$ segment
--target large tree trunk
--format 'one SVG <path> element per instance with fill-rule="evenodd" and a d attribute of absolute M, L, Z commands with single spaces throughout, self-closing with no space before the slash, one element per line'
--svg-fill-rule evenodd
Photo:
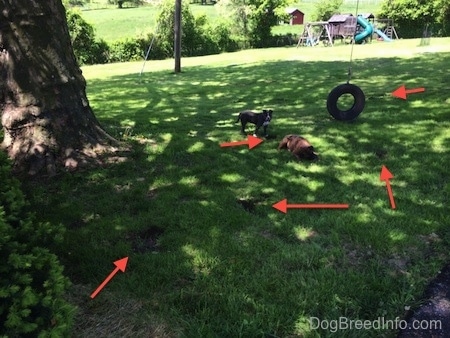
<path fill-rule="evenodd" d="M 2 146 L 6 150 L 13 161 L 16 170 L 33 174 L 44 173 L 53 174 L 60 168 L 76 168 L 97 158 L 100 152 L 113 150 L 117 142 L 107 135 L 100 126 L 91 109 L 85 92 L 86 82 L 76 61 L 70 41 L 64 8 L 60 0 L 0 0 L 0 99 L 1 119 L 4 135 Z"/>

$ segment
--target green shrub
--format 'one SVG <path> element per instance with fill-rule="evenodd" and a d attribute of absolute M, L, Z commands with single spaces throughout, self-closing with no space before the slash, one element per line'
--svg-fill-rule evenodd
<path fill-rule="evenodd" d="M 272 36 L 272 32 L 271 34 L 272 27 L 276 26 L 278 19 L 276 12 L 277 6 L 284 4 L 283 0 L 278 1 L 272 0 L 266 1 L 255 1 L 254 8 L 250 16 L 251 20 L 250 42 L 253 47 L 260 48 L 265 48 L 271 46 Z"/>
<path fill-rule="evenodd" d="M 158 39 L 157 35 L 154 34 L 156 33 L 151 32 L 146 34 L 145 34 L 137 38 L 140 42 L 140 43 L 143 48 L 142 55 L 144 58 L 151 44 L 151 49 L 149 55 L 148 54 L 148 59 L 160 60 L 163 59 L 173 57 L 173 54 L 169 55 L 170 54 L 165 53 L 159 40 Z M 152 39 L 155 38 L 154 40 Z"/>
<path fill-rule="evenodd" d="M 312 16 L 312 20 L 315 21 L 328 21 L 334 14 L 338 14 L 341 6 L 342 6 L 343 2 L 343 0 L 322 0 L 316 4 L 315 7 L 314 13 Z"/>
<path fill-rule="evenodd" d="M 220 0 L 216 5 L 221 13 L 222 17 L 227 20 L 231 31 L 237 37 L 238 45 L 246 48 L 246 46 L 260 48 L 269 47 L 272 43 L 272 27 L 276 26 L 280 19 L 285 18 L 285 7 L 291 2 L 288 0 Z"/>
<path fill-rule="evenodd" d="M 190 10 L 189 4 L 183 1 L 182 6 L 182 45 L 181 56 L 196 56 L 213 54 L 225 51 L 233 51 L 237 49 L 237 44 L 231 37 L 231 32 L 224 22 L 213 25 L 209 23 L 206 16 L 202 15 L 195 17 Z M 164 54 L 169 57 L 173 56 L 174 50 L 174 35 L 173 31 L 174 23 L 174 9 L 173 2 L 166 0 L 162 5 L 161 10 L 157 18 L 158 34 L 157 40 L 160 47 Z"/>
<path fill-rule="evenodd" d="M 101 39 L 93 42 L 93 43 L 90 47 L 90 55 L 86 55 L 86 64 L 101 64 L 108 63 L 109 61 L 110 49 L 109 45 L 103 40 Z"/>
<path fill-rule="evenodd" d="M 109 48 L 106 42 L 102 40 L 96 42 L 94 28 L 82 18 L 79 12 L 75 10 L 67 10 L 66 13 L 67 21 L 73 50 L 79 65 L 106 63 L 108 60 Z"/>
<path fill-rule="evenodd" d="M 162 3 L 160 12 L 157 18 L 158 36 L 159 41 L 166 55 L 174 55 L 174 8 L 173 1 L 166 0 Z M 198 32 L 196 29 L 195 19 L 187 2 L 182 2 L 181 14 L 182 22 L 182 47 L 181 56 L 192 56 L 196 54 L 193 52 L 199 48 Z"/>
<path fill-rule="evenodd" d="M 145 47 L 142 45 L 138 39 L 134 39 L 126 38 L 128 39 L 120 40 L 115 42 L 111 45 L 110 49 L 109 62 L 120 62 L 133 61 L 143 59 L 143 55 Z"/>
<path fill-rule="evenodd" d="M 278 34 L 273 36 L 272 41 L 272 47 L 289 46 L 297 44 L 298 40 L 298 38 L 295 34 L 289 33 L 285 33 L 287 34 Z"/>
<path fill-rule="evenodd" d="M 117 41 L 112 43 L 109 49 L 109 53 L 108 62 L 122 62 L 142 60 L 145 58 L 148 48 L 152 45 L 148 58 L 156 60 L 164 59 L 173 56 L 168 54 L 167 50 L 161 48 L 161 43 L 156 37 L 152 44 L 152 42 L 154 33 L 148 33 L 147 35 L 143 35 L 133 39 L 129 38 Z"/>
<path fill-rule="evenodd" d="M 67 10 L 67 20 L 73 49 L 79 65 L 96 64 L 111 62 L 122 62 L 143 60 L 155 34 L 156 34 L 148 59 L 162 59 L 174 57 L 174 35 L 173 31 L 174 19 L 174 7 L 172 1 L 165 1 L 158 18 L 158 32 L 145 34 L 134 38 L 127 38 L 108 44 L 104 40 L 96 41 L 94 28 L 83 19 L 77 10 Z M 220 21 L 210 25 L 206 16 L 202 15 L 195 17 L 190 10 L 189 4 L 182 3 L 182 56 L 195 56 L 215 54 L 226 51 L 231 52 L 242 48 L 232 36 L 231 31 L 226 22 Z"/>
<path fill-rule="evenodd" d="M 20 189 L 18 181 L 11 176 L 11 167 L 4 153 L 0 152 L 0 221 L 0 256 L 2 260 L 0 266 L 0 337 L 61 337 L 68 336 L 74 308 L 63 299 L 63 294 L 69 284 L 68 280 L 63 274 L 63 269 L 56 256 L 49 251 L 55 241 L 62 240 L 63 230 L 61 226 L 52 226 L 47 223 L 36 222 L 31 214 L 26 211 L 26 202 L 23 194 Z"/>
<path fill-rule="evenodd" d="M 396 31 L 401 38 L 415 38 L 422 37 L 425 27 L 430 28 L 435 36 L 446 36 L 450 35 L 450 2 L 446 0 L 385 0 L 382 4 L 380 12 L 378 15 L 380 17 L 393 19 L 395 21 Z"/>
<path fill-rule="evenodd" d="M 205 30 L 205 34 L 209 34 L 211 39 L 217 47 L 218 52 L 233 52 L 238 50 L 239 48 L 238 44 L 236 40 L 232 38 L 232 33 L 230 28 L 226 22 L 218 22 L 213 25 L 208 25 Z"/>

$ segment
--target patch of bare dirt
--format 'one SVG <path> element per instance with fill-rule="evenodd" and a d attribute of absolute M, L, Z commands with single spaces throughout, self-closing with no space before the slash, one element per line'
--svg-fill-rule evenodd
<path fill-rule="evenodd" d="M 126 297 L 104 290 L 96 298 L 92 299 L 88 296 L 92 293 L 93 288 L 85 285 L 75 284 L 72 287 L 67 297 L 69 302 L 77 307 L 77 311 L 75 315 L 72 333 L 72 337 L 103 338 L 141 337 L 144 338 L 171 338 L 180 336 L 178 330 L 170 328 L 168 324 L 153 314 L 146 308 L 146 304 L 142 301 Z"/>
<path fill-rule="evenodd" d="M 134 252 L 139 253 L 145 253 L 149 252 L 156 253 L 160 251 L 159 237 L 164 233 L 164 229 L 157 226 L 152 226 L 147 229 L 138 232 L 134 232 L 130 233 L 127 237 L 131 242 L 132 248 Z"/>

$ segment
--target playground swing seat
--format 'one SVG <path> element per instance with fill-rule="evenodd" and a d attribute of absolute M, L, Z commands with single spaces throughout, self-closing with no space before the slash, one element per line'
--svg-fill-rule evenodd
<path fill-rule="evenodd" d="M 317 37 L 311 37 L 306 39 L 306 46 L 317 46 L 315 45 L 319 44 L 319 38 Z"/>

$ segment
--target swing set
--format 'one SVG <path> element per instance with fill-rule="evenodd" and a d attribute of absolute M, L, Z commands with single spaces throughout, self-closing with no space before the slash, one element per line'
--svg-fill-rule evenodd
<path fill-rule="evenodd" d="M 302 36 L 300 36 L 297 46 L 297 48 L 300 46 L 313 46 L 317 45 L 321 40 L 326 45 L 332 45 L 333 43 L 331 28 L 330 24 L 326 21 L 320 21 L 318 22 L 310 22 L 306 24 Z"/>

